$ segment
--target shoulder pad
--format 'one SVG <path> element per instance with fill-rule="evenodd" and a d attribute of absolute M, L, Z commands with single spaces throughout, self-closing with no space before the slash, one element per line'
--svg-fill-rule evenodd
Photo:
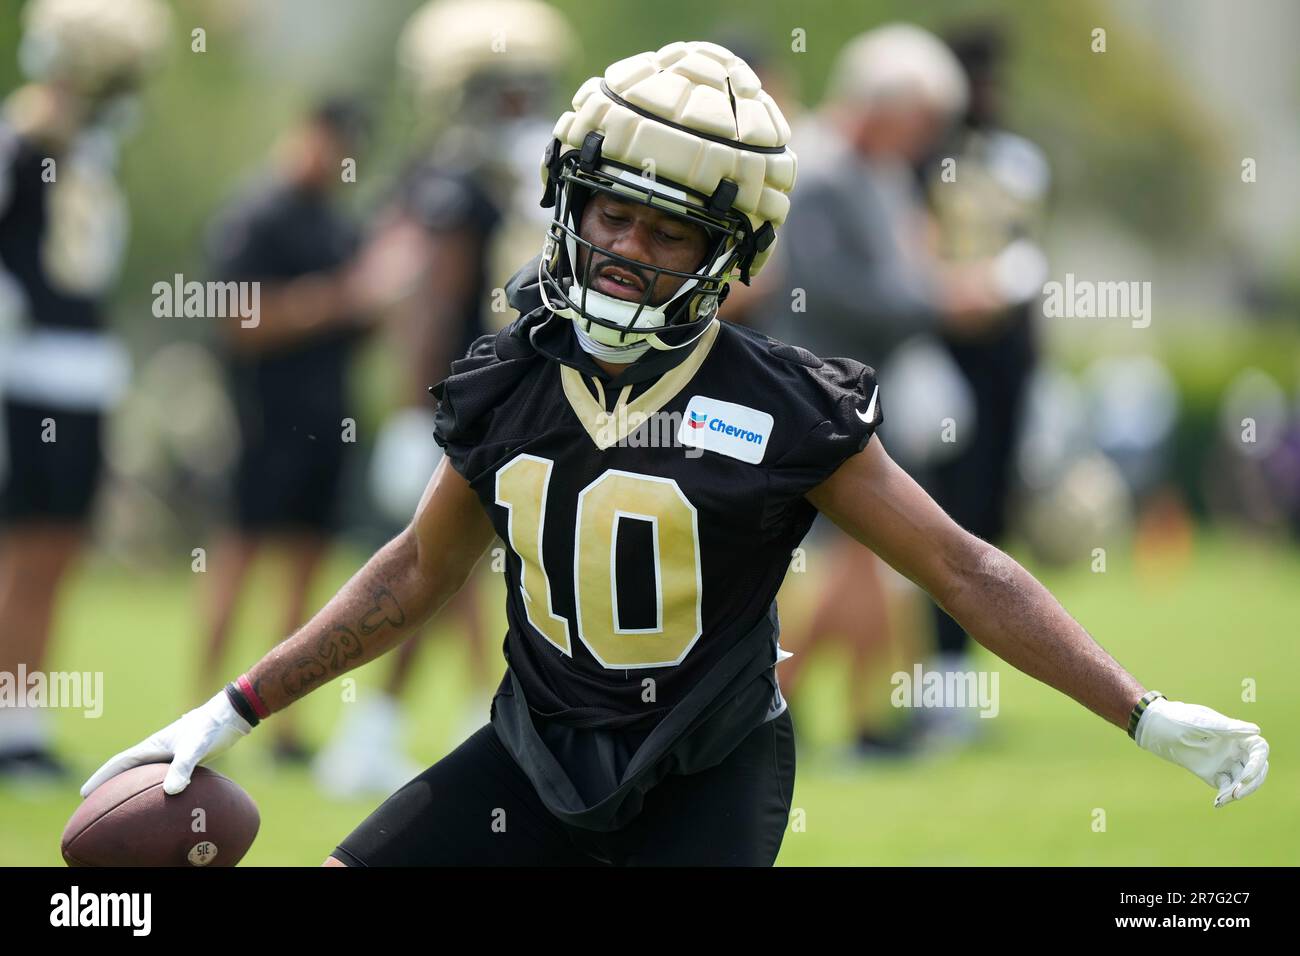
<path fill-rule="evenodd" d="M 770 350 L 773 355 L 784 360 L 815 369 L 820 368 L 823 364 L 822 360 L 808 350 L 801 347 L 786 344 L 770 338 Z"/>

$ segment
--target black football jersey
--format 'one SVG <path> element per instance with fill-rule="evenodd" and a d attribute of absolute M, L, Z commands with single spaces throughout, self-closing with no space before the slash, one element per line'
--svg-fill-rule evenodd
<path fill-rule="evenodd" d="M 481 304 L 490 298 L 488 266 L 490 244 L 502 221 L 502 211 L 489 190 L 470 170 L 431 161 L 422 161 L 408 170 L 399 182 L 397 200 L 400 207 L 430 234 L 465 232 L 472 236 L 475 251 L 472 264 L 471 292 L 457 317 L 459 325 L 455 332 L 457 340 L 452 355 L 462 354 L 486 331 Z"/>
<path fill-rule="evenodd" d="M 116 281 L 124 254 L 128 223 L 126 205 L 114 177 L 115 146 L 107 132 L 85 131 L 70 147 L 56 155 L 0 119 L 0 273 L 0 283 L 12 283 L 21 294 L 24 323 L 32 327 L 95 331 L 104 325 L 104 301 Z"/>
<path fill-rule="evenodd" d="M 495 720 L 504 695 L 523 695 L 532 716 L 548 725 L 640 731 L 639 741 L 690 700 L 693 715 L 723 706 L 723 700 L 691 700 L 695 688 L 718 698 L 736 690 L 728 675 L 753 663 L 770 673 L 775 663 L 775 598 L 795 550 L 817 514 L 804 495 L 865 446 L 883 417 L 874 370 L 850 359 L 822 359 L 743 327 L 716 320 L 692 349 L 663 373 L 632 385 L 604 381 L 595 364 L 568 345 L 575 339 L 570 323 L 541 309 L 524 316 L 495 336 L 483 336 L 433 391 L 439 399 L 435 438 L 478 495 L 507 549 L 507 677 L 494 707 Z M 766 708 L 738 714 L 735 739 L 771 714 Z M 578 788 L 572 805 L 589 807 L 603 795 Z M 629 752 L 601 757 L 626 765 L 636 749 L 620 741 Z M 520 753 L 521 762 L 551 758 Z"/>

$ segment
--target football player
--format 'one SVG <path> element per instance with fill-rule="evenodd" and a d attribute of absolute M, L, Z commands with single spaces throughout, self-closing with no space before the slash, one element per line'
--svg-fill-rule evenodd
<path fill-rule="evenodd" d="M 155 0 L 34 0 L 24 8 L 20 60 L 30 81 L 7 97 L 0 120 L 0 623 L 0 672 L 15 673 L 19 663 L 34 671 L 44 666 L 60 586 L 81 548 L 101 469 L 101 427 L 105 415 L 125 390 L 130 368 L 125 348 L 106 326 L 106 299 L 116 283 L 126 243 L 127 208 L 114 174 L 119 139 L 133 112 L 135 90 L 159 59 L 170 26 L 169 10 Z M 58 778 L 64 768 L 51 749 L 43 709 L 0 708 L 0 777 Z"/>
<path fill-rule="evenodd" d="M 182 791 L 196 764 L 221 753 L 266 718 L 331 679 L 394 648 L 460 587 L 496 533 L 508 543 L 506 673 L 484 728 L 395 793 L 333 851 L 330 864 L 771 864 L 780 848 L 793 788 L 792 726 L 773 676 L 778 655 L 776 595 L 794 547 L 820 511 L 934 595 L 976 639 L 1014 666 L 1068 694 L 1150 750 L 1193 771 L 1216 791 L 1216 806 L 1247 796 L 1264 781 L 1268 749 L 1258 727 L 1148 691 L 1110 656 L 1011 558 L 959 528 L 894 464 L 873 435 L 883 416 L 874 370 L 850 359 L 824 358 L 718 319 L 729 280 L 748 281 L 770 255 L 796 172 L 787 123 L 745 62 L 713 43 L 678 42 L 619 61 L 581 86 L 544 156 L 544 203 L 555 212 L 540 255 L 510 286 L 520 317 L 498 334 L 481 337 L 438 386 L 437 438 L 446 452 L 409 527 L 376 554 L 311 622 L 206 703 L 108 762 L 85 783 L 82 794 L 139 762 L 171 760 L 164 789 Z"/>
<path fill-rule="evenodd" d="M 387 532 L 397 532 L 409 519 L 442 453 L 433 439 L 433 411 L 426 391 L 482 333 L 499 330 L 508 308 L 498 292 L 521 262 L 534 253 L 547 217 L 536 197 L 537 157 L 550 139 L 552 93 L 574 46 L 570 24 L 554 9 L 538 0 L 431 0 L 410 16 L 398 39 L 397 58 L 418 119 L 432 137 L 403 174 L 368 246 L 372 254 L 420 262 L 420 276 L 390 315 L 400 382 L 399 407 L 381 428 L 370 465 L 370 484 Z M 400 698 L 410 683 L 421 640 L 406 642 L 393 659 L 382 690 L 359 696 L 315 764 L 315 776 L 322 789 L 339 798 L 374 792 L 387 794 L 413 774 L 401 749 L 403 725 Z M 482 724 L 482 705 L 495 680 L 491 641 L 482 618 L 478 587 L 471 579 L 450 604 L 445 615 L 465 634 L 470 666 L 467 710 L 454 728 L 456 744 Z"/>

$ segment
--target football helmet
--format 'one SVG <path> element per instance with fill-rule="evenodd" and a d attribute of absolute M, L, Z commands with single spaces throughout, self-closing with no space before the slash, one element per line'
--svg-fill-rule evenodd
<path fill-rule="evenodd" d="M 171 23 L 170 9 L 156 0 L 31 0 L 24 10 L 20 60 L 25 73 L 36 82 L 60 82 L 90 100 L 104 100 L 133 90 L 156 64 L 162 54 Z"/>
<path fill-rule="evenodd" d="M 398 41 L 398 61 L 413 85 L 417 101 L 429 111 L 442 114 L 461 111 L 498 94 L 501 86 L 509 84 L 512 91 L 525 95 L 562 70 L 575 49 L 572 29 L 566 19 L 556 10 L 539 0 L 430 0 L 409 18 Z"/>
<path fill-rule="evenodd" d="M 634 358 L 649 348 L 670 349 L 689 345 L 708 328 L 733 276 L 748 284 L 773 251 L 777 229 L 785 220 L 796 173 L 796 156 L 789 147 L 790 126 L 749 65 L 725 48 L 709 42 L 677 42 L 616 62 L 581 86 L 556 126 L 542 163 L 543 207 L 554 209 L 539 264 L 539 285 L 547 308 L 575 322 L 580 332 L 604 347 Z M 585 205 L 597 191 L 658 208 L 705 230 L 709 251 L 695 272 L 678 272 L 633 260 L 583 239 L 578 230 Z M 622 265 L 645 277 L 645 292 L 640 301 L 621 300 L 592 289 L 593 263 Z M 659 277 L 681 278 L 681 285 L 666 303 L 651 302 Z"/>

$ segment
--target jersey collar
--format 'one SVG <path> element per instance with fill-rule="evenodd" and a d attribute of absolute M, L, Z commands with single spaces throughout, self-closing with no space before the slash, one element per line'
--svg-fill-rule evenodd
<path fill-rule="evenodd" d="M 522 314 L 516 325 L 515 334 L 527 337 L 536 351 L 557 362 L 598 380 L 610 391 L 645 383 L 664 375 L 684 362 L 697 351 L 705 338 L 711 339 L 716 333 L 705 333 L 691 346 L 669 350 L 652 349 L 636 361 L 628 364 L 618 375 L 611 376 L 582 349 L 570 320 L 556 315 L 544 306 L 537 281 L 539 257 L 535 257 L 518 271 L 506 286 L 507 298 L 511 306 Z"/>

